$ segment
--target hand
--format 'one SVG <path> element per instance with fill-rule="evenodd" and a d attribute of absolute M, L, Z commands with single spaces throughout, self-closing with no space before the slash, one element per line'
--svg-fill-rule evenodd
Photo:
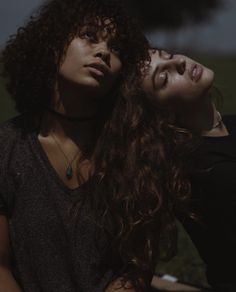
<path fill-rule="evenodd" d="M 118 278 L 116 279 L 112 282 L 109 285 L 105 290 L 104 292 L 136 292 L 136 291 L 132 286 L 130 282 L 126 282 L 125 284 L 123 283 L 122 278 Z"/>

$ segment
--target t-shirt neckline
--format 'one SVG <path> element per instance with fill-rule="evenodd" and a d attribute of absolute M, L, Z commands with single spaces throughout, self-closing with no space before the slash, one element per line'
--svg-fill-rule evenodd
<path fill-rule="evenodd" d="M 90 183 L 94 175 L 93 175 L 86 181 L 80 185 L 75 188 L 72 189 L 67 186 L 59 176 L 58 174 L 52 165 L 40 142 L 38 138 L 38 133 L 36 132 L 34 132 L 32 136 L 33 140 L 33 146 L 36 146 L 39 154 L 43 161 L 49 174 L 53 179 L 63 190 L 71 195 L 76 194 L 77 194 L 79 190 L 83 188 L 89 183 Z"/>
<path fill-rule="evenodd" d="M 227 129 L 228 133 L 228 135 L 220 136 L 202 136 L 204 140 L 212 141 L 216 140 L 214 141 L 226 141 L 231 139 L 232 137 L 232 130 L 230 126 L 227 122 L 227 118 L 226 120 L 224 116 L 223 117 L 223 122 Z"/>

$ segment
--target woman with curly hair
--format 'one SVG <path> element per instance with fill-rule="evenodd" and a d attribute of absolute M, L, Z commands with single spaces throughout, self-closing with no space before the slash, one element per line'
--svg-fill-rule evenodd
<path fill-rule="evenodd" d="M 0 132 L 0 291 L 51 292 L 94 291 L 120 291 L 127 290 L 131 291 L 143 289 L 149 285 L 153 270 L 152 242 L 158 242 L 161 228 L 164 223 L 158 220 L 162 191 L 158 189 L 150 151 L 145 151 L 152 141 L 147 134 L 151 119 L 151 113 L 141 94 L 137 93 L 141 69 L 149 58 L 146 39 L 117 0 L 54 0 L 46 2 L 8 42 L 1 56 L 8 90 L 14 100 L 20 115 L 1 125 Z"/>
<path fill-rule="evenodd" d="M 207 279 L 215 291 L 224 292 L 236 291 L 235 273 L 233 267 L 236 260 L 235 246 L 236 242 L 236 216 L 235 192 L 236 188 L 236 153 L 235 149 L 236 143 L 236 115 L 222 116 L 217 110 L 212 98 L 215 89 L 213 85 L 215 72 L 188 57 L 180 54 L 173 55 L 163 50 L 150 50 L 151 62 L 143 81 L 143 89 L 147 92 L 147 97 L 159 112 L 163 112 L 169 125 L 169 131 L 174 132 L 169 138 L 174 153 L 169 158 L 173 165 L 178 165 L 178 170 L 182 169 L 182 176 L 191 182 L 191 194 L 187 211 L 195 215 L 194 219 L 176 210 L 176 214 L 182 222 L 206 264 L 207 272 Z"/>

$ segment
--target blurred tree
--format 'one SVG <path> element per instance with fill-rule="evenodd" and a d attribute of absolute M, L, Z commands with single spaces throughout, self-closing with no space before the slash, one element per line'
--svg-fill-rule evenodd
<path fill-rule="evenodd" d="M 174 29 L 179 27 L 187 23 L 202 22 L 210 16 L 212 11 L 222 6 L 223 4 L 223 0 L 158 0 L 125 0 L 132 14 L 136 15 L 140 19 L 141 23 L 145 29 L 160 28 Z"/>

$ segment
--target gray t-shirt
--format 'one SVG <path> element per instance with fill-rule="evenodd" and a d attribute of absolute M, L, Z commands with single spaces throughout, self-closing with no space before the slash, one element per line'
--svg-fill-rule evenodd
<path fill-rule="evenodd" d="M 25 292 L 94 292 L 103 291 L 105 287 L 122 267 L 120 259 L 111 254 L 111 239 L 108 233 L 99 227 L 93 213 L 92 197 L 99 183 L 98 179 L 95 175 L 88 181 L 74 190 L 69 189 L 61 180 L 50 163 L 37 137 L 37 131 L 33 127 L 27 115 L 22 115 L 3 124 L 0 128 L 0 214 L 7 216 L 9 223 L 10 237 L 13 254 L 13 273 Z"/>

